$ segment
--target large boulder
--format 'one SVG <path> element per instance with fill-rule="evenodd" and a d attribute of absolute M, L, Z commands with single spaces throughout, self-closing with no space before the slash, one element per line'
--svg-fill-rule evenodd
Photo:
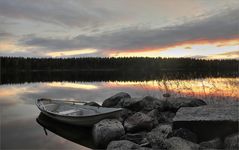
<path fill-rule="evenodd" d="M 208 141 L 205 141 L 200 143 L 200 149 L 222 149 L 223 147 L 223 142 L 220 138 L 216 138 Z"/>
<path fill-rule="evenodd" d="M 238 132 L 238 123 L 239 119 L 238 110 L 238 106 L 234 105 L 205 105 L 207 106 L 191 107 L 184 107 L 180 108 L 176 114 L 176 115 L 173 120 L 173 128 L 175 129 L 182 128 L 186 128 L 193 132 L 198 136 L 199 142 L 206 141 L 212 139 L 216 137 L 225 137 L 225 136 L 233 133 Z"/>
<path fill-rule="evenodd" d="M 105 100 L 104 101 L 102 105 L 104 107 L 113 107 L 117 106 L 117 105 L 121 99 L 126 98 L 130 98 L 131 96 L 127 93 L 123 92 L 119 92 L 121 93 L 118 93 L 111 97 Z"/>
<path fill-rule="evenodd" d="M 180 137 L 184 139 L 192 142 L 197 143 L 198 139 L 196 134 L 187 129 L 183 128 L 180 128 L 175 130 L 168 136 L 173 137 Z"/>
<path fill-rule="evenodd" d="M 180 97 L 176 98 L 172 98 L 168 99 L 168 102 L 171 103 L 171 108 L 173 111 L 177 111 L 179 108 L 184 107 L 195 107 L 205 105 L 206 105 L 208 104 L 204 101 L 200 99 L 195 98 L 183 97 Z"/>
<path fill-rule="evenodd" d="M 138 112 L 133 115 L 127 118 L 124 123 L 124 127 L 125 127 L 127 131 L 132 132 L 134 132 L 146 130 L 151 130 L 153 126 L 153 119 L 147 115 L 141 112 Z"/>
<path fill-rule="evenodd" d="M 239 149 L 239 133 L 234 133 L 234 134 L 227 136 L 224 141 L 224 148 L 234 150 Z"/>
<path fill-rule="evenodd" d="M 167 150 L 197 150 L 199 149 L 199 145 L 183 139 L 179 137 L 173 137 L 171 138 L 170 138 L 166 140 Z"/>
<path fill-rule="evenodd" d="M 107 146 L 107 150 L 150 150 L 150 148 L 140 147 L 141 146 L 137 144 L 127 140 L 122 140 L 118 141 L 114 141 L 110 142 L 111 143 Z"/>
<path fill-rule="evenodd" d="M 123 126 L 120 121 L 119 121 L 115 119 L 104 119 L 94 125 L 93 130 L 92 128 L 93 138 L 95 143 L 98 147 L 102 147 L 103 148 L 107 146 L 110 141 L 114 140 L 118 140 L 122 136 L 125 134 L 125 131 Z"/>

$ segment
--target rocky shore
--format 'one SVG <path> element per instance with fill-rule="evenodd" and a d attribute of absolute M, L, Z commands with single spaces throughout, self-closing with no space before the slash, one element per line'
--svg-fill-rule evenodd
<path fill-rule="evenodd" d="M 200 99 L 183 97 L 173 98 L 158 99 L 154 97 L 148 96 L 141 98 L 133 98 L 127 93 L 121 92 L 105 100 L 102 105 L 104 107 L 117 107 L 124 108 L 118 119 L 105 119 L 95 124 L 92 130 L 94 141 L 96 143 L 97 147 L 109 150 L 159 150 L 188 150 L 211 149 L 239 149 L 239 136 L 238 129 L 239 115 L 238 117 L 239 110 L 238 106 L 224 105 L 209 105 L 204 101 Z M 90 102 L 88 105 L 98 106 L 98 104 Z"/>

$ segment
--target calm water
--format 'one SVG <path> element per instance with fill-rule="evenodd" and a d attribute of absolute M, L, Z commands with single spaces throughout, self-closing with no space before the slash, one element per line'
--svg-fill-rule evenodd
<path fill-rule="evenodd" d="M 94 101 L 100 103 L 107 98 L 118 92 L 128 92 L 133 97 L 139 97 L 149 95 L 162 98 L 162 93 L 171 92 L 173 96 L 182 96 L 184 95 L 198 97 L 205 99 L 209 104 L 220 103 L 238 103 L 239 95 L 237 92 L 239 87 L 239 79 L 235 77 L 207 77 L 205 78 L 161 80 L 138 81 L 138 82 L 121 81 L 87 82 L 68 82 L 64 81 L 50 82 L 38 82 L 18 84 L 4 84 L 0 85 L 1 127 L 1 149 L 83 149 L 83 146 L 91 147 L 91 143 L 89 135 L 85 136 L 85 130 L 76 129 L 58 124 L 55 122 L 45 121 L 50 129 L 54 131 L 54 125 L 58 134 L 47 130 L 47 136 L 45 133 L 42 126 L 36 121 L 40 113 L 35 104 L 35 100 L 42 97 L 57 99 L 67 99 L 87 101 Z M 60 136 L 64 131 L 67 136 L 69 136 L 73 133 L 77 133 L 77 137 L 70 141 Z M 40 117 L 40 122 L 44 124 L 44 118 Z M 77 143 L 71 142 L 78 138 Z"/>

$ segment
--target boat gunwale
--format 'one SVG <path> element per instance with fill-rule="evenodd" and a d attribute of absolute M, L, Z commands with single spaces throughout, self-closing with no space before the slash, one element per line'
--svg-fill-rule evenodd
<path fill-rule="evenodd" d="M 117 110 L 115 110 L 110 112 L 101 113 L 99 114 L 89 115 L 79 116 L 75 116 L 63 115 L 65 114 L 61 115 L 57 113 L 54 113 L 50 111 L 42 109 L 38 104 L 39 101 L 45 101 L 41 99 L 37 99 L 36 102 L 37 107 L 43 112 L 45 112 L 49 114 L 61 117 L 65 117 L 70 118 L 68 117 L 77 118 L 94 117 L 97 116 L 105 115 L 121 111 L 124 109 L 120 108 L 112 108 Z M 58 100 L 53 100 L 49 99 L 49 101 L 56 101 Z M 110 108 L 104 107 L 102 107 L 108 109 Z M 95 106 L 90 106 L 93 107 L 97 107 Z M 63 101 L 62 101 L 63 103 L 65 102 Z"/>

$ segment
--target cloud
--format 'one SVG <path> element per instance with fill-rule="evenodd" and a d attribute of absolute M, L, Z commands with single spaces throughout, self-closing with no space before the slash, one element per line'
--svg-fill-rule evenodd
<path fill-rule="evenodd" d="M 223 53 L 218 54 L 205 57 L 208 59 L 238 59 L 239 61 L 239 50 L 235 51 Z"/>
<path fill-rule="evenodd" d="M 239 19 L 238 8 L 233 10 L 225 11 L 224 13 L 220 13 L 213 16 L 198 20 L 196 20 L 179 25 L 161 28 L 142 28 L 135 26 L 124 28 L 110 32 L 105 32 L 100 34 L 90 35 L 80 35 L 73 38 L 68 38 L 62 39 L 52 38 L 30 37 L 26 37 L 19 42 L 24 45 L 33 46 L 38 46 L 47 50 L 54 51 L 64 50 L 69 49 L 83 49 L 90 48 L 108 52 L 113 51 L 122 51 L 143 50 L 158 49 L 176 45 L 184 42 L 211 41 L 234 39 L 239 39 L 238 28 L 239 23 Z"/>
<path fill-rule="evenodd" d="M 29 0 L 10 0 L 12 1 L 4 0 L 0 0 L 0 15 L 8 18 L 12 18 L 20 20 L 31 20 L 35 22 L 53 23 L 54 24 L 72 26 L 82 26 L 80 27 L 89 26 L 96 26 L 103 23 L 108 19 L 117 15 L 112 11 L 105 9 L 101 7 L 97 7 L 97 5 L 93 3 L 85 1 L 81 1 L 69 0 L 70 1 L 48 0 L 35 1 Z"/>
<path fill-rule="evenodd" d="M 14 35 L 10 33 L 6 32 L 0 32 L 0 42 L 6 41 L 14 38 Z"/>

